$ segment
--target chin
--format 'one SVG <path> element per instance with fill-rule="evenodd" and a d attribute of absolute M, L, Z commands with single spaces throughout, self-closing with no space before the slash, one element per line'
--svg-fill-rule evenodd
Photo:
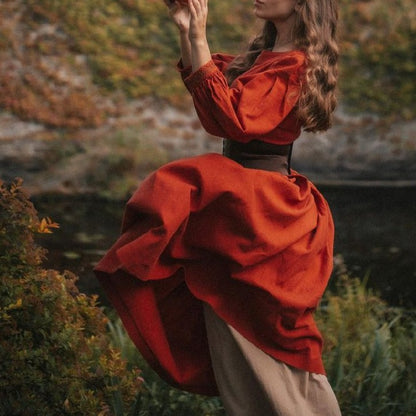
<path fill-rule="evenodd" d="M 264 19 L 264 18 L 260 10 L 256 7 L 255 7 L 253 11 L 254 16 L 258 17 L 256 18 Z"/>

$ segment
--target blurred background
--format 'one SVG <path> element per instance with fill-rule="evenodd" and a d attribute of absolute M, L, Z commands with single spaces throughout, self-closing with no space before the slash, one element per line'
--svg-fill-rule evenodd
<path fill-rule="evenodd" d="M 43 237 L 42 243 L 49 249 L 47 265 L 58 270 L 68 269 L 80 276 L 79 287 L 89 293 L 101 292 L 92 273 L 92 267 L 118 235 L 124 204 L 132 192 L 148 173 L 167 161 L 207 152 L 221 152 L 221 141 L 203 132 L 194 112 L 191 101 L 175 69 L 179 53 L 175 29 L 169 20 L 163 0 L 1 0 L 0 5 L 0 178 L 7 182 L 21 176 L 41 216 L 50 216 L 62 226 L 51 236 Z M 380 0 L 354 1 L 340 0 L 340 64 L 339 105 L 332 130 L 318 135 L 303 134 L 294 147 L 293 166 L 316 183 L 331 205 L 337 230 L 335 252 L 353 274 L 365 278 L 392 305 L 414 308 L 416 296 L 416 104 L 416 6 L 413 0 Z M 212 51 L 235 53 L 245 48 L 251 35 L 258 31 L 260 25 L 252 17 L 252 0 L 210 0 L 208 35 Z"/>

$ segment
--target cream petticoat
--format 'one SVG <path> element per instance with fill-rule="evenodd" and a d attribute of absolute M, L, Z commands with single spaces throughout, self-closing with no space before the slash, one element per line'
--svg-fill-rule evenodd
<path fill-rule="evenodd" d="M 317 374 L 297 369 L 276 360 L 262 351 L 247 340 L 238 332 L 218 317 L 209 305 L 204 304 L 204 312 L 211 357 L 215 376 L 223 403 L 228 416 L 341 416 L 337 400 L 325 375 Z"/>

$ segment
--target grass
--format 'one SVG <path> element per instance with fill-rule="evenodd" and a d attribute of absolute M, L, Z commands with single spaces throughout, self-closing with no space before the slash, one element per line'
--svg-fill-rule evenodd
<path fill-rule="evenodd" d="M 366 279 L 352 278 L 342 270 L 336 274 L 337 286 L 333 292 L 327 291 L 315 316 L 325 339 L 324 359 L 329 380 L 336 394 L 344 416 L 413 416 L 416 405 L 416 326 L 409 311 L 389 307 L 379 297 L 366 287 Z M 173 416 L 217 416 L 225 414 L 219 399 L 206 398 L 182 392 L 167 385 L 148 367 L 126 334 L 119 319 L 113 318 L 110 325 L 111 339 L 115 346 L 121 350 L 125 359 L 132 365 L 143 369 L 144 390 L 138 394 L 138 416 Z"/>

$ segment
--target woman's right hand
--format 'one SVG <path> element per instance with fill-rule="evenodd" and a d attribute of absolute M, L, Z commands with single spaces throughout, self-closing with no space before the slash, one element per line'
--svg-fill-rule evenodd
<path fill-rule="evenodd" d="M 173 1 L 169 0 L 164 0 L 165 4 L 169 7 L 169 14 L 175 24 L 178 28 L 180 32 L 185 33 L 189 33 L 190 21 L 190 14 L 188 6 L 182 2 L 177 0 Z"/>

